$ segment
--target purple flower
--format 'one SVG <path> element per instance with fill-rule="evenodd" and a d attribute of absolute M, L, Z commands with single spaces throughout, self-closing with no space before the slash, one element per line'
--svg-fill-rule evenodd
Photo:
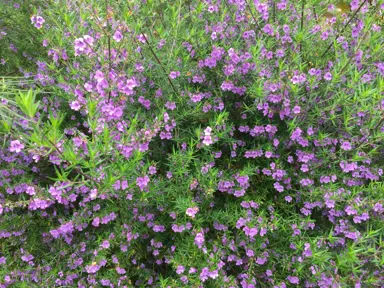
<path fill-rule="evenodd" d="M 45 19 L 43 17 L 35 15 L 34 14 L 31 18 L 31 22 L 37 29 L 41 29 L 43 24 L 45 23 Z"/>
<path fill-rule="evenodd" d="M 206 282 L 204 281 L 208 280 L 209 274 L 209 270 L 206 266 L 205 268 L 203 268 L 200 274 L 200 279 L 202 282 Z"/>
<path fill-rule="evenodd" d="M 24 255 L 20 258 L 25 262 L 28 262 L 33 260 L 34 259 L 33 255 L 29 254 L 30 255 Z"/>
<path fill-rule="evenodd" d="M 293 109 L 293 113 L 295 114 L 299 114 L 301 111 L 301 107 L 299 106 L 295 106 Z"/>
<path fill-rule="evenodd" d="M 249 176 L 247 175 L 243 176 L 240 176 L 236 177 L 237 182 L 239 183 L 240 187 L 244 187 L 245 188 L 249 187 L 248 180 L 249 182 Z"/>
<path fill-rule="evenodd" d="M 254 251 L 250 249 L 247 249 L 246 251 L 246 255 L 249 257 L 253 257 L 254 255 Z"/>
<path fill-rule="evenodd" d="M 99 281 L 101 282 L 100 283 L 104 286 L 109 286 L 111 282 L 109 282 L 111 281 L 107 279 L 103 279 Z"/>
<path fill-rule="evenodd" d="M 265 33 L 271 36 L 273 36 L 274 32 L 273 27 L 269 24 L 268 24 L 264 26 L 263 31 Z"/>
<path fill-rule="evenodd" d="M 332 80 L 332 74 L 329 72 L 327 72 L 326 74 L 325 72 L 324 79 L 328 81 Z"/>
<path fill-rule="evenodd" d="M 304 249 L 303 256 L 308 257 L 312 256 L 312 252 L 310 248 L 311 248 L 310 244 L 309 243 L 305 243 L 304 245 Z"/>
<path fill-rule="evenodd" d="M 235 190 L 234 194 L 232 194 L 236 197 L 241 197 L 245 195 L 245 190 L 243 189 L 239 190 Z"/>
<path fill-rule="evenodd" d="M 195 216 L 199 210 L 199 208 L 197 207 L 191 207 L 187 209 L 186 212 L 187 215 L 193 218 L 195 218 Z"/>
<path fill-rule="evenodd" d="M 174 71 L 170 72 L 169 76 L 171 79 L 175 79 L 180 76 L 180 72 L 178 71 Z"/>
<path fill-rule="evenodd" d="M 142 192 L 146 186 L 147 188 L 148 183 L 150 182 L 150 178 L 146 175 L 143 177 L 138 177 L 136 180 L 137 187 L 138 185 L 140 189 Z"/>
<path fill-rule="evenodd" d="M 116 270 L 118 274 L 122 275 L 126 273 L 126 270 L 122 268 L 118 267 L 116 267 Z"/>
<path fill-rule="evenodd" d="M 185 267 L 181 265 L 179 265 L 176 270 L 176 273 L 180 275 L 180 274 L 184 273 L 185 269 Z"/>
<path fill-rule="evenodd" d="M 288 202 L 291 202 L 292 201 L 292 197 L 290 196 L 285 196 L 285 200 Z"/>
<path fill-rule="evenodd" d="M 73 100 L 70 104 L 71 109 L 77 111 L 79 111 L 81 107 L 81 106 L 79 102 L 75 100 L 74 102 Z"/>
<path fill-rule="evenodd" d="M 197 269 L 193 267 L 191 267 L 188 272 L 189 274 L 193 274 L 197 272 Z"/>
<path fill-rule="evenodd" d="M 15 141 L 11 141 L 9 151 L 12 152 L 20 153 L 21 151 L 25 146 L 18 140 L 13 140 Z"/>
<path fill-rule="evenodd" d="M 217 270 L 212 270 L 214 271 L 209 272 L 209 277 L 213 279 L 216 279 L 219 275 Z"/>
<path fill-rule="evenodd" d="M 95 218 L 94 218 L 92 222 L 92 226 L 97 227 L 98 227 L 100 223 L 100 219 L 101 218 L 97 217 Z"/>
<path fill-rule="evenodd" d="M 344 141 L 341 146 L 341 150 L 342 149 L 346 151 L 348 151 L 352 149 L 352 147 L 350 143 L 351 142 L 345 141 Z"/>
<path fill-rule="evenodd" d="M 165 232 L 165 227 L 162 225 L 154 225 L 152 229 L 153 229 L 154 232 Z"/>
<path fill-rule="evenodd" d="M 184 275 L 185 276 L 183 276 L 179 279 L 185 284 L 189 283 L 188 282 L 188 277 Z"/>
<path fill-rule="evenodd" d="M 347 215 L 355 215 L 357 214 L 357 210 L 355 210 L 352 206 L 348 206 L 345 208 L 345 213 L 346 211 Z"/>
<path fill-rule="evenodd" d="M 7 258 L 3 256 L 1 257 L 0 258 L 0 265 L 6 264 L 6 262 Z"/>
<path fill-rule="evenodd" d="M 255 262 L 260 265 L 264 265 L 267 261 L 267 258 L 263 257 L 258 257 Z"/>
<path fill-rule="evenodd" d="M 90 52 L 92 52 L 91 46 L 92 47 L 94 43 L 94 38 L 88 35 L 85 35 L 81 38 L 75 39 L 74 43 L 75 55 L 76 56 L 83 54 L 87 54 L 86 55 L 90 54 Z"/>
<path fill-rule="evenodd" d="M 273 155 L 274 154 L 270 151 L 266 151 L 265 153 L 265 157 L 267 158 L 271 158 Z"/>
<path fill-rule="evenodd" d="M 325 202 L 326 207 L 330 209 L 335 207 L 335 201 L 333 200 L 327 199 Z"/>
<path fill-rule="evenodd" d="M 195 237 L 194 242 L 200 249 L 204 243 L 205 239 L 204 238 L 204 234 L 200 232 L 198 233 L 197 233 Z"/>
<path fill-rule="evenodd" d="M 62 224 L 59 228 L 59 232 L 60 230 L 61 234 L 69 234 L 73 232 L 74 230 L 74 226 L 72 221 L 69 221 L 69 222 Z"/>
<path fill-rule="evenodd" d="M 157 173 L 156 167 L 154 166 L 150 166 L 149 169 L 149 174 L 152 175 Z"/>
<path fill-rule="evenodd" d="M 107 249 L 110 247 L 110 244 L 108 240 L 104 240 L 101 245 L 102 248 Z"/>
<path fill-rule="evenodd" d="M 173 111 L 175 108 L 176 110 L 176 103 L 174 102 L 167 101 L 165 105 L 165 107 Z M 163 120 L 166 122 L 168 121 Z"/>
<path fill-rule="evenodd" d="M 376 203 L 373 208 L 374 211 L 380 213 L 384 211 L 383 206 L 381 203 Z"/>
<path fill-rule="evenodd" d="M 275 182 L 274 184 L 274 188 L 279 192 L 280 192 L 280 193 L 284 191 L 284 186 L 282 186 L 279 182 Z"/>
<path fill-rule="evenodd" d="M 298 285 L 299 283 L 299 278 L 295 276 L 289 276 L 288 275 L 287 280 L 292 284 Z"/>
<path fill-rule="evenodd" d="M 211 133 L 212 129 L 209 127 L 207 127 L 204 131 L 204 139 L 202 143 L 205 145 L 208 145 L 213 144 L 212 138 L 211 137 Z"/>
<path fill-rule="evenodd" d="M 118 30 L 116 30 L 113 36 L 113 38 L 118 44 L 123 38 L 123 37 L 122 33 Z"/>
<path fill-rule="evenodd" d="M 228 81 L 224 81 L 221 86 L 221 89 L 224 91 L 231 91 L 234 87 L 233 83 Z"/>
<path fill-rule="evenodd" d="M 87 265 L 85 268 L 86 272 L 89 274 L 95 274 L 100 268 L 99 264 L 98 266 L 96 262 L 94 262 L 90 265 Z"/>

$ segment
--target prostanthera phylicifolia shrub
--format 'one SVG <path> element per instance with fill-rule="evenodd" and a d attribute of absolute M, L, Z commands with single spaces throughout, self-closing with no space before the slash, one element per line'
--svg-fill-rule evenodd
<path fill-rule="evenodd" d="M 384 75 L 382 26 L 384 5 L 382 1 L 354 0 L 350 2 L 236 0 L 199 1 L 191 0 L 160 1 L 56 0 L 35 9 L 29 25 L 41 33 L 43 52 L 37 58 L 35 68 L 24 72 L 40 91 L 20 92 L 10 109 L 23 116 L 3 123 L 4 129 L 0 177 L 0 287 L 346 287 L 383 287 L 383 204 Z"/>

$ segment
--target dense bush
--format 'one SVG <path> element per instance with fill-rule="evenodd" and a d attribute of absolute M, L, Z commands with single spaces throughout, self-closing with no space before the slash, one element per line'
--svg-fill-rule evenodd
<path fill-rule="evenodd" d="M 383 203 L 384 75 L 382 24 L 384 4 L 379 1 L 354 0 L 350 3 L 309 0 L 297 1 L 228 0 L 224 1 L 162 1 L 56 0 L 43 7 L 36 5 L 28 27 L 39 31 L 44 52 L 36 56 L 36 67 L 24 72 L 26 77 L 33 75 L 35 90 L 22 91 L 9 101 L 2 99 L 2 105 L 20 116 L 3 119 L 3 148 L 1 152 L 0 225 L 0 287 L 355 287 L 383 287 Z"/>

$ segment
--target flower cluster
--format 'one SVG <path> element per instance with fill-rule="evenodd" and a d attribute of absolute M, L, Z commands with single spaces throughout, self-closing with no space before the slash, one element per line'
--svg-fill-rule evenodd
<path fill-rule="evenodd" d="M 37 15 L 33 15 L 31 18 L 31 22 L 37 29 L 41 29 L 42 28 L 44 23 L 45 23 L 45 19 L 41 16 Z"/>

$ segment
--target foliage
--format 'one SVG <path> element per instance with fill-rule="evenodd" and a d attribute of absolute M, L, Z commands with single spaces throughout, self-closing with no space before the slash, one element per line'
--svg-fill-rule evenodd
<path fill-rule="evenodd" d="M 43 55 L 45 49 L 41 44 L 42 38 L 41 40 L 42 32 L 31 25 L 31 17 L 33 13 L 34 7 L 38 7 L 48 1 L 32 0 L 22 0 L 18 1 L 6 0 L 1 0 L 0 5 L 0 75 L 14 76 L 24 72 L 25 69 L 29 69 L 36 65 L 37 57 Z"/>
<path fill-rule="evenodd" d="M 184 1 L 56 0 L 43 7 L 37 5 L 26 28 L 39 31 L 45 53 L 39 52 L 34 66 L 23 75 L 34 75 L 34 90 L 22 91 L 3 89 L 14 96 L 10 110 L 20 115 L 7 122 L 1 154 L 0 221 L 0 277 L 3 287 L 121 287 L 383 287 L 383 214 L 384 64 L 381 60 L 383 3 L 379 1 L 321 2 L 313 0 L 301 1 Z"/>

